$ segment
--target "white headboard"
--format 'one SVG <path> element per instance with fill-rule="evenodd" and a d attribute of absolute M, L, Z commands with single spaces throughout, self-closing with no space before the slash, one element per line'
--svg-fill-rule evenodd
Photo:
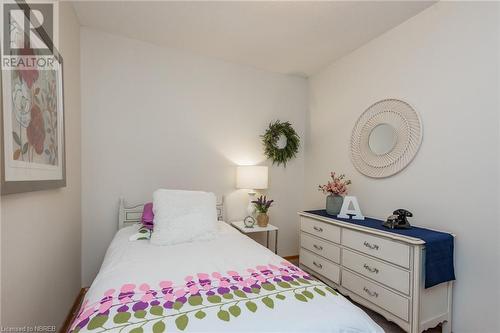
<path fill-rule="evenodd" d="M 127 226 L 135 224 L 141 222 L 142 215 L 143 211 L 144 203 L 132 206 L 126 206 L 124 198 L 119 198 L 119 209 L 118 228 L 120 229 Z M 216 205 L 217 213 L 217 217 L 219 221 L 223 221 L 224 215 L 224 196 L 218 196 Z"/>

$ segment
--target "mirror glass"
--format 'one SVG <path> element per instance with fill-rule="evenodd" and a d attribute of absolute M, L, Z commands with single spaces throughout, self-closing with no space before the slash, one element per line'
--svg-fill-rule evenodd
<path fill-rule="evenodd" d="M 384 123 L 376 126 L 371 132 L 369 136 L 369 147 L 372 152 L 377 155 L 383 155 L 389 153 L 393 149 L 396 144 L 397 140 L 397 134 L 395 129 L 391 125 Z"/>
<path fill-rule="evenodd" d="M 287 145 L 287 139 L 285 135 L 281 134 L 280 134 L 277 141 L 276 146 L 279 149 L 284 149 Z"/>

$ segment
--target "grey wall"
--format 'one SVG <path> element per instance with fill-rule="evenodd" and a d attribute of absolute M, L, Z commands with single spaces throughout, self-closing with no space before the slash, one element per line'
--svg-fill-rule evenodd
<path fill-rule="evenodd" d="M 61 189 L 1 196 L 1 258 L 2 262 L 1 281 L 1 297 L 2 323 L 3 327 L 9 326 L 60 325 L 68 313 L 81 287 L 81 192 L 80 73 L 80 45 L 79 24 L 72 7 L 68 2 L 60 2 L 60 52 L 64 59 L 64 75 L 67 181 L 67 187 Z"/>
<path fill-rule="evenodd" d="M 311 78 L 309 126 L 306 151 L 306 178 L 305 182 L 306 206 L 312 208 L 324 207 L 324 196 L 315 190 L 317 185 L 326 181 L 331 170 L 345 173 L 353 182 L 351 194 L 357 196 L 364 215 L 385 218 L 396 208 L 406 208 L 414 213 L 413 223 L 439 229 L 448 230 L 456 234 L 456 269 L 457 281 L 454 286 L 453 332 L 499 332 L 499 292 L 496 286 L 500 280 L 498 256 L 500 252 L 498 207 L 499 155 L 499 26 L 498 3 L 440 2 L 335 63 Z M 400 98 L 410 103 L 420 113 L 423 123 L 423 143 L 414 161 L 402 172 L 390 178 L 375 180 L 364 176 L 355 170 L 350 160 L 349 143 L 352 129 L 359 115 L 374 102 L 386 98 Z"/>
<path fill-rule="evenodd" d="M 304 136 L 307 101 L 307 81 L 301 78 L 271 73 L 167 48 L 83 28 L 82 33 L 82 158 L 83 284 L 89 285 L 99 268 L 106 249 L 117 229 L 118 198 L 123 195 L 130 203 L 151 200 L 153 190 L 159 188 L 200 189 L 226 195 L 227 220 L 242 219 L 248 200 L 245 191 L 235 191 L 235 166 L 239 164 L 256 164 L 264 162 L 260 137 L 270 121 L 278 119 L 291 121 L 300 136 Z M 276 206 L 270 210 L 271 223 L 280 226 L 279 252 L 282 256 L 298 254 L 298 232 L 296 212 L 301 208 L 303 173 L 303 149 L 285 168 L 271 167 L 268 195 L 276 200 Z"/>

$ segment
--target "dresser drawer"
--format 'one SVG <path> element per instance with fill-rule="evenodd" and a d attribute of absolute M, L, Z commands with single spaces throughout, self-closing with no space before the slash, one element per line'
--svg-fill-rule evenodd
<path fill-rule="evenodd" d="M 342 286 L 386 310 L 398 317 L 406 321 L 409 321 L 409 300 L 406 298 L 390 291 L 389 290 L 367 280 L 346 270 L 343 270 L 342 275 Z"/>
<path fill-rule="evenodd" d="M 342 253 L 342 262 L 343 266 L 394 289 L 406 294 L 409 295 L 410 287 L 410 274 L 409 272 L 367 257 L 344 249 Z"/>
<path fill-rule="evenodd" d="M 407 268 L 410 266 L 410 250 L 409 246 L 401 243 L 384 238 L 348 229 L 343 229 L 342 244 L 348 247 L 398 265 Z"/>
<path fill-rule="evenodd" d="M 305 217 L 301 217 L 301 230 L 303 231 L 317 236 L 336 243 L 340 243 L 340 227 L 323 222 L 313 219 Z"/>
<path fill-rule="evenodd" d="M 302 249 L 300 251 L 300 263 L 305 266 L 332 281 L 335 283 L 340 283 L 340 267 L 337 265 L 325 259 L 306 250 Z"/>
<path fill-rule="evenodd" d="M 301 247 L 320 255 L 336 263 L 340 263 L 340 247 L 337 246 L 315 237 L 305 233 L 301 233 Z"/>

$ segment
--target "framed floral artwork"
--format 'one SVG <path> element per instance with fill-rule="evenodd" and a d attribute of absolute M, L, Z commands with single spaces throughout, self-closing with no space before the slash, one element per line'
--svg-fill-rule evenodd
<path fill-rule="evenodd" d="M 52 69 L 22 68 L 6 70 L 2 70 L 1 84 L 2 88 L 2 117 L 1 154 L 2 158 L 1 169 L 1 195 L 14 193 L 35 191 L 66 186 L 63 86 L 63 58 L 58 55 L 54 57 L 56 61 Z"/>

